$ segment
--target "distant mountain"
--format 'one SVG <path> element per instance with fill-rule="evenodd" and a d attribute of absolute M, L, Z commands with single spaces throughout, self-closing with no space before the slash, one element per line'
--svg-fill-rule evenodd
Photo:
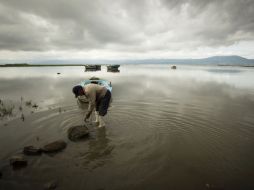
<path fill-rule="evenodd" d="M 98 60 L 92 59 L 82 59 L 60 60 L 34 60 L 36 61 L 31 60 L 27 61 L 28 63 L 33 65 L 42 64 L 48 65 L 55 64 L 66 64 L 71 65 L 71 64 L 75 65 L 80 64 L 80 65 L 85 64 L 188 64 L 209 65 L 229 65 L 250 66 L 254 66 L 254 59 L 247 59 L 243 57 L 232 55 L 234 56 L 215 56 L 206 58 L 198 59 L 138 59 L 134 60 L 130 59 L 120 60 L 116 60 L 96 59 Z M 12 64 L 19 63 L 19 61 L 15 62 L 9 62 L 11 61 L 5 62 L 4 60 L 0 60 L 0 64 L 8 64 L 6 63 Z"/>
<path fill-rule="evenodd" d="M 209 64 L 222 64 L 229 65 L 227 64 L 234 65 L 248 65 L 248 64 L 252 65 L 254 64 L 254 60 L 252 59 L 247 59 L 243 57 L 237 56 L 215 56 L 207 58 L 206 58 L 201 61 L 204 61 L 204 63 Z"/>
<path fill-rule="evenodd" d="M 129 63 L 151 63 L 170 64 L 195 64 L 202 65 L 206 64 L 210 65 L 245 65 L 245 66 L 249 65 L 253 66 L 254 64 L 254 59 L 247 59 L 243 57 L 237 56 L 212 56 L 214 57 L 210 57 L 201 59 L 153 59 L 139 60 L 129 61 Z"/>

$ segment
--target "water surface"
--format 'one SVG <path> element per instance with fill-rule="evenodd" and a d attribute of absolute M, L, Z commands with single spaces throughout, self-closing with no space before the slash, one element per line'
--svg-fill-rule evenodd
<path fill-rule="evenodd" d="M 12 115 L 1 117 L 0 122 L 0 169 L 3 175 L 0 181 L 0 189 L 42 189 L 44 184 L 52 180 L 58 180 L 58 189 L 92 189 L 133 189 L 171 189 L 178 190 L 191 189 L 195 190 L 204 189 L 241 189 L 249 190 L 254 189 L 254 151 L 254 69 L 250 68 L 199 66 L 191 66 L 179 65 L 176 70 L 171 70 L 169 65 L 121 65 L 119 73 L 108 73 L 104 67 L 98 72 L 84 72 L 84 67 L 58 67 L 0 68 L 0 98 L 7 105 L 15 105 Z M 92 124 L 88 124 L 92 135 L 88 140 L 79 142 L 72 142 L 68 140 L 66 133 L 70 126 L 83 124 L 85 110 L 79 108 L 71 90 L 74 85 L 92 76 L 96 76 L 111 81 L 113 86 L 113 102 L 108 114 L 105 118 L 106 128 L 98 129 Z M 65 150 L 57 154 L 28 157 L 28 166 L 20 170 L 13 170 L 9 165 L 9 158 L 13 155 L 21 153 L 24 146 L 31 145 L 40 146 L 58 139 L 63 139 L 69 144 Z M 33 104 L 37 104 L 39 108 L 32 108 Z M 26 105 L 27 101 L 31 101 L 31 105 Z"/>

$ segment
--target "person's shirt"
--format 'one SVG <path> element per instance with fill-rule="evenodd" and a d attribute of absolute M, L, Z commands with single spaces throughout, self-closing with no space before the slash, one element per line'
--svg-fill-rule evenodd
<path fill-rule="evenodd" d="M 96 84 L 90 83 L 92 84 L 88 84 L 84 86 L 85 95 L 89 101 L 89 105 L 88 112 L 91 113 L 95 107 L 96 106 L 96 102 L 97 102 L 102 98 L 104 97 L 107 91 L 107 88 L 103 86 Z"/>

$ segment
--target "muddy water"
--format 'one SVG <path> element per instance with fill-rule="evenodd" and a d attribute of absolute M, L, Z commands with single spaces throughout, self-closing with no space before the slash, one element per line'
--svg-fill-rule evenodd
<path fill-rule="evenodd" d="M 78 190 L 119 189 L 171 189 L 178 190 L 191 189 L 195 190 L 204 189 L 235 189 L 243 190 L 254 189 L 253 177 L 254 173 L 254 69 L 231 67 L 178 66 L 177 70 L 171 70 L 169 66 L 163 65 L 136 65 L 130 66 L 124 65 L 120 67 L 120 73 L 107 73 L 104 67 L 98 72 L 84 72 L 84 68 L 78 67 L 0 68 L 0 98 L 6 106 L 15 105 L 11 115 L 6 115 L 0 118 L 0 170 L 2 174 L 0 181 L 0 189 L 43 189 L 44 184 L 53 180 L 57 181 L 59 190 L 74 189 Z M 68 140 L 66 133 L 69 127 L 82 124 L 85 110 L 78 107 L 71 90 L 74 85 L 92 76 L 97 76 L 111 81 L 113 86 L 113 102 L 108 114 L 105 118 L 106 128 L 98 129 L 91 123 L 87 124 L 92 134 L 89 139 L 79 142 L 72 142 Z M 13 155 L 21 153 L 23 147 L 29 145 L 39 146 L 58 139 L 64 139 L 68 144 L 67 148 L 58 154 L 27 157 L 28 166 L 19 170 L 13 170 L 9 165 L 9 158 Z"/>

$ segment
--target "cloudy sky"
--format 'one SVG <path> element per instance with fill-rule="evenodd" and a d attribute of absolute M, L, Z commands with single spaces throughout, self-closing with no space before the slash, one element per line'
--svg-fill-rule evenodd
<path fill-rule="evenodd" d="M 199 58 L 217 55 L 238 55 L 254 59 L 254 0 L 0 0 L 0 60 L 36 60 L 59 59 L 135 59 L 158 58 Z"/>

